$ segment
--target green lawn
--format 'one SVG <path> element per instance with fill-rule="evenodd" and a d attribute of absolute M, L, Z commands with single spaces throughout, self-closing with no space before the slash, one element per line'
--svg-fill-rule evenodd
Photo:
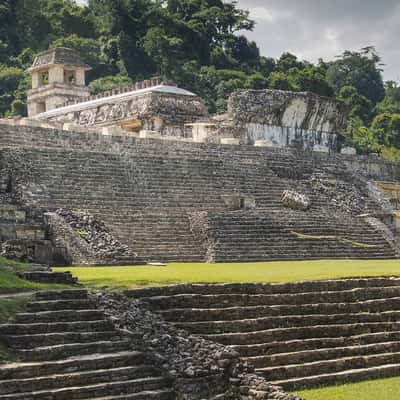
<path fill-rule="evenodd" d="M 399 400 L 400 396 L 400 378 L 393 378 L 389 379 L 367 381 L 355 384 L 351 384 L 340 386 L 324 388 L 299 392 L 295 393 L 305 400 Z"/>
<path fill-rule="evenodd" d="M 245 263 L 224 263 L 216 264 L 194 263 L 170 263 L 165 267 L 143 266 L 121 267 L 89 267 L 59 268 L 59 270 L 71 270 L 74 276 L 78 277 L 81 284 L 98 287 L 134 287 L 171 284 L 188 282 L 197 283 L 262 282 L 288 282 L 304 280 L 316 280 L 320 279 L 368 276 L 400 276 L 400 260 L 370 260 L 366 261 L 350 260 L 319 260 L 317 261 L 279 262 Z"/>

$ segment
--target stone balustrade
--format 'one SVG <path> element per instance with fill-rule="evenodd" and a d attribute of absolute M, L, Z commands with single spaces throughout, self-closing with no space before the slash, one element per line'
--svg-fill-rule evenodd
<path fill-rule="evenodd" d="M 75 99 L 67 102 L 58 107 L 59 108 L 70 105 L 72 105 L 103 98 L 113 96 L 119 95 L 125 93 L 142 90 L 153 87 L 158 86 L 164 83 L 171 86 L 177 86 L 174 82 L 169 81 L 165 81 L 160 77 L 156 76 L 146 80 L 134 83 L 133 85 L 113 89 L 96 94 L 80 99 Z"/>

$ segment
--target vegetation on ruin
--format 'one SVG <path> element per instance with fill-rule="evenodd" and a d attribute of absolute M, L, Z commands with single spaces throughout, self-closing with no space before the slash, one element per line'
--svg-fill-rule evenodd
<path fill-rule="evenodd" d="M 316 280 L 334 278 L 384 276 L 400 276 L 400 260 L 318 260 L 316 261 L 291 261 L 251 263 L 220 263 L 216 264 L 194 263 L 170 263 L 165 267 L 146 266 L 118 267 L 82 267 L 68 268 L 74 276 L 78 277 L 81 284 L 96 287 L 134 287 L 164 285 L 182 283 L 206 283 L 257 282 L 292 282 L 304 280 Z M 56 268 L 56 270 L 65 270 L 65 268 Z"/>
<path fill-rule="evenodd" d="M 399 398 L 400 388 L 400 378 L 392 378 L 388 379 L 385 379 L 369 381 L 365 381 L 360 383 L 352 384 L 303 391 L 295 393 L 299 396 L 307 400 L 323 400 L 327 399 L 332 400 L 349 400 L 353 399 L 374 400 L 396 400 Z"/>
<path fill-rule="evenodd" d="M 0 295 L 5 294 L 19 292 L 23 292 L 43 289 L 56 288 L 65 288 L 65 285 L 55 285 L 41 284 L 25 280 L 18 277 L 17 274 L 18 271 L 28 270 L 30 268 L 29 264 L 20 263 L 0 257 Z M 1 320 L 1 309 L 2 307 L 0 302 L 0 322 Z"/>
<path fill-rule="evenodd" d="M 372 46 L 356 51 L 347 51 L 330 62 L 320 61 L 316 66 L 285 51 L 278 60 L 261 54 L 257 44 L 248 40 L 241 32 L 254 29 L 254 22 L 249 17 L 248 12 L 240 9 L 234 1 L 208 0 L 125 0 L 112 1 L 89 0 L 87 6 L 80 6 L 72 0 L 0 0 L 0 116 L 26 113 L 25 91 L 31 86 L 24 70 L 31 65 L 35 53 L 53 46 L 66 46 L 76 49 L 93 68 L 88 77 L 93 93 L 126 85 L 136 80 L 141 80 L 156 74 L 160 74 L 177 81 L 180 85 L 197 93 L 205 99 L 211 112 L 225 111 L 228 95 L 238 89 L 261 89 L 268 88 L 298 91 L 309 91 L 326 96 L 334 96 L 349 107 L 350 113 L 349 123 L 342 135 L 342 145 L 353 145 L 362 153 L 377 152 L 390 159 L 400 159 L 400 89 L 397 82 L 383 82 L 380 56 Z"/>
<path fill-rule="evenodd" d="M 28 296 L 14 296 L 10 297 L 0 297 L 0 324 L 9 322 L 13 320 L 18 312 L 22 312 L 25 308 L 27 302 L 32 299 Z M 14 360 L 15 356 L 9 347 L 0 341 L 0 364 L 4 362 L 9 362 Z"/>

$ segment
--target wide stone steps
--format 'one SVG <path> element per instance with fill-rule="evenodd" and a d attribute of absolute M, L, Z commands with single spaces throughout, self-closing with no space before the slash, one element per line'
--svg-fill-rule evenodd
<path fill-rule="evenodd" d="M 279 380 L 283 375 L 287 379 L 305 377 L 309 376 L 339 372 L 346 370 L 361 368 L 367 368 L 390 364 L 400 364 L 400 353 L 388 353 L 376 354 L 365 356 L 361 356 L 347 357 L 335 359 L 303 363 L 299 364 L 289 364 L 289 365 L 257 369 L 257 372 L 266 376 L 269 380 L 274 381 Z"/>
<path fill-rule="evenodd" d="M 17 314 L 15 323 L 0 326 L 0 336 L 14 348 L 19 361 L 13 364 L 0 365 L 0 399 L 5 400 L 33 400 L 110 399 L 136 399 L 173 400 L 174 395 L 170 388 L 170 382 L 163 375 L 159 366 L 149 363 L 149 358 L 143 353 L 132 350 L 132 339 L 123 336 L 91 301 L 86 290 L 79 289 L 74 290 L 39 292 L 35 300 L 27 304 L 28 312 Z"/>
<path fill-rule="evenodd" d="M 72 290 L 54 291 L 43 291 L 36 293 L 35 297 L 37 301 L 30 302 L 35 303 L 38 301 L 45 301 L 45 300 L 49 301 L 54 300 L 52 301 L 75 300 L 88 300 L 88 293 L 86 289 L 70 289 Z M 28 303 L 28 308 L 30 305 Z"/>
<path fill-rule="evenodd" d="M 168 389 L 166 390 L 148 391 L 144 391 L 140 393 L 126 394 L 122 396 L 111 396 L 96 398 L 96 400 L 175 400 L 176 397 L 173 391 Z M 82 399 L 85 400 L 92 400 L 91 399 Z"/>
<path fill-rule="evenodd" d="M 226 294 L 175 294 L 168 296 L 157 296 L 144 298 L 154 309 L 163 310 L 186 308 L 193 308 L 195 314 L 196 309 L 212 308 L 216 307 L 223 308 L 236 306 L 241 307 L 278 306 L 290 305 L 297 311 L 296 305 L 337 303 L 341 302 L 350 303 L 373 300 L 391 299 L 400 297 L 400 286 L 394 286 L 375 287 L 359 288 L 350 288 L 340 291 L 336 290 L 332 291 L 327 290 L 322 292 L 312 291 L 306 292 L 302 292 L 300 287 L 299 293 L 251 294 L 236 293 Z M 124 293 L 128 295 L 134 294 L 135 290 L 128 290 Z"/>
<path fill-rule="evenodd" d="M 11 347 L 15 347 L 33 348 L 43 346 L 52 346 L 70 343 L 86 343 L 102 341 L 110 341 L 118 337 L 114 330 L 102 332 L 68 332 L 54 333 L 40 334 L 16 335 L 18 336 L 13 335 L 5 336 L 5 339 Z"/>
<path fill-rule="evenodd" d="M 374 278 L 358 278 L 278 284 L 224 284 L 212 285 L 200 284 L 174 285 L 162 288 L 148 288 L 126 291 L 126 295 L 139 299 L 175 326 L 228 346 L 239 353 L 244 361 L 255 367 L 257 373 L 264 375 L 267 380 L 283 386 L 287 391 L 300 388 L 400 375 L 400 278 L 379 277 Z"/>
<path fill-rule="evenodd" d="M 32 378 L 8 380 L 0 381 L 0 393 L 7 394 L 55 389 L 62 387 L 73 387 L 83 385 L 82 386 L 100 383 L 109 380 L 139 379 L 151 375 L 155 376 L 159 375 L 159 371 L 153 367 L 146 365 L 137 365 L 108 369 L 98 369 L 91 371 L 81 371 L 73 373 L 61 374 L 56 374 Z"/>
<path fill-rule="evenodd" d="M 30 302 L 27 306 L 27 310 L 30 312 L 53 311 L 61 310 L 65 310 L 82 309 L 87 310 L 94 309 L 94 306 L 90 300 L 86 299 L 73 299 L 69 300 L 50 300 L 34 301 Z"/>
<path fill-rule="evenodd" d="M 17 314 L 16 319 L 16 323 L 23 324 L 53 322 L 53 321 L 66 322 L 91 321 L 97 321 L 101 319 L 104 315 L 102 311 L 92 309 L 86 310 L 70 310 L 45 311 L 26 313 L 21 313 Z"/>
<path fill-rule="evenodd" d="M 255 306 L 242 306 L 226 308 L 195 309 L 193 308 L 172 309 L 159 311 L 166 321 L 178 322 L 186 322 L 227 321 L 242 320 L 261 317 L 272 316 L 282 317 L 281 316 L 324 314 L 332 315 L 337 314 L 364 312 L 378 313 L 396 309 L 400 310 L 400 297 L 395 298 L 381 299 L 353 302 L 308 304 L 302 304 L 295 307 L 289 305 Z"/>
<path fill-rule="evenodd" d="M 310 293 L 315 292 L 318 294 L 322 292 L 329 292 L 325 298 L 330 300 L 332 293 L 352 290 L 356 293 L 363 289 L 371 289 L 394 288 L 400 285 L 400 277 L 381 277 L 376 277 L 353 278 L 295 282 L 281 283 L 233 283 L 211 284 L 181 284 L 158 287 L 147 287 L 139 289 L 131 289 L 124 292 L 127 296 L 142 299 L 156 297 L 165 297 L 179 295 L 185 295 L 189 296 L 198 295 L 221 295 L 238 294 L 248 296 L 258 294 L 270 295 L 274 294 L 279 295 Z M 216 298 L 215 307 L 219 307 L 219 302 Z M 384 293 L 384 299 L 387 293 Z"/>
<path fill-rule="evenodd" d="M 333 178 L 351 176 L 339 158 L 283 151 L 272 151 L 240 146 L 228 149 L 223 146 L 185 144 L 118 138 L 126 144 L 121 152 L 121 143 L 108 142 L 98 136 L 93 143 L 80 137 L 71 138 L 55 136 L 52 140 L 39 133 L 40 138 L 32 138 L 33 144 L 20 139 L 27 147 L 24 151 L 25 162 L 30 166 L 34 182 L 39 189 L 26 194 L 40 209 L 71 208 L 86 209 L 105 223 L 114 235 L 142 257 L 153 260 L 174 261 L 203 261 L 207 253 L 207 242 L 202 246 L 186 224 L 188 216 L 182 215 L 161 223 L 162 228 L 154 229 L 154 224 L 144 218 L 132 219 L 125 217 L 135 212 L 162 208 L 165 214 L 177 209 L 210 211 L 222 214 L 227 208 L 223 196 L 239 195 L 254 198 L 258 209 L 265 209 L 275 213 L 271 223 L 257 221 L 247 210 L 248 219 L 232 214 L 212 217 L 211 229 L 216 242 L 213 261 L 249 261 L 336 258 L 340 255 L 347 258 L 373 258 L 384 259 L 395 258 L 396 254 L 378 232 L 368 229 L 355 219 L 340 215 L 335 208 L 329 213 L 330 199 L 324 194 L 313 190 L 309 180 L 311 174 L 316 173 Z M 307 213 L 295 213 L 283 208 L 280 200 L 283 190 L 295 187 L 312 198 L 312 210 Z M 319 235 L 338 235 L 347 239 L 380 247 L 374 249 L 363 247 L 359 248 L 330 240 L 310 241 L 287 237 L 292 229 L 304 234 Z M 378 205 L 366 198 L 364 212 L 375 211 Z M 76 143 L 82 143 L 81 149 Z"/>
<path fill-rule="evenodd" d="M 337 324 L 287 328 L 277 328 L 251 332 L 235 333 L 208 334 L 203 336 L 211 340 L 219 342 L 226 345 L 233 345 L 256 344 L 267 343 L 275 341 L 287 341 L 299 339 L 325 338 L 353 336 L 368 333 L 380 333 L 386 331 L 396 331 L 400 330 L 400 322 L 369 322 L 371 323 Z"/>
<path fill-rule="evenodd" d="M 249 357 L 245 357 L 244 359 L 257 368 L 270 367 L 286 365 L 297 363 L 297 364 L 348 357 L 357 356 L 368 356 L 382 353 L 399 352 L 400 350 L 400 341 L 395 341 L 393 342 L 389 342 L 375 343 L 367 345 L 356 345 L 348 347 L 322 348 L 315 350 L 308 350 L 291 352 Z"/>
<path fill-rule="evenodd" d="M 108 353 L 95 353 L 88 355 L 82 355 L 59 360 L 37 362 L 21 363 L 7 364 L 0 367 L 0 380 L 21 379 L 25 379 L 50 375 L 55 374 L 63 374 L 100 369 L 109 369 L 129 366 L 132 365 L 142 365 L 145 360 L 145 354 L 137 351 L 124 351 L 126 352 Z"/>
<path fill-rule="evenodd" d="M 327 326 L 331 324 L 335 325 L 349 323 L 347 324 L 360 323 L 393 322 L 400 321 L 400 311 L 387 311 L 380 313 L 335 314 L 325 315 L 306 315 L 276 316 L 253 319 L 249 319 L 228 321 L 199 322 L 177 323 L 172 324 L 179 329 L 185 329 L 198 335 L 225 333 L 242 333 L 260 331 L 279 328 L 292 327 L 303 327 L 309 324 L 316 326 Z"/>
<path fill-rule="evenodd" d="M 365 380 L 380 379 L 399 376 L 400 364 L 390 364 L 386 365 L 382 365 L 368 368 L 358 368 L 331 373 L 313 375 L 304 377 L 282 380 L 277 380 L 270 383 L 280 386 L 287 390 L 296 390 L 305 388 L 316 387 L 331 385 L 335 385 L 347 383 L 357 382 Z"/>
<path fill-rule="evenodd" d="M 8 324 L 0 325 L 0 335 L 11 335 L 16 334 L 20 335 L 35 334 L 42 334 L 60 332 L 88 332 L 92 331 L 97 332 L 102 331 L 106 331 L 112 327 L 111 323 L 106 318 L 101 320 L 94 321 L 60 322 L 47 323 L 15 324 L 12 323 Z"/>
<path fill-rule="evenodd" d="M 278 356 L 282 353 L 287 353 L 289 349 L 292 352 L 303 352 L 328 348 L 329 349 L 337 347 L 354 347 L 366 345 L 372 345 L 383 342 L 392 341 L 398 342 L 400 339 L 400 331 L 388 331 L 390 332 L 367 333 L 344 337 L 317 338 L 282 341 L 274 341 L 258 344 L 230 345 L 229 347 L 238 352 L 245 358 L 269 356 L 274 355 Z"/>
<path fill-rule="evenodd" d="M 27 361 L 39 361 L 52 360 L 79 355 L 98 353 L 102 353 L 126 351 L 130 349 L 130 340 L 113 340 L 111 341 L 101 341 L 82 343 L 69 343 L 57 345 L 41 347 L 37 347 L 32 349 L 17 350 L 17 354 L 20 359 Z"/>
<path fill-rule="evenodd" d="M 24 393 L 2 395 L 2 400 L 38 400 L 47 399 L 52 400 L 83 399 L 87 398 L 94 399 L 102 396 L 128 394 L 141 392 L 149 390 L 153 390 L 163 389 L 168 383 L 167 379 L 160 377 L 148 377 L 150 378 L 135 379 L 131 380 L 113 381 L 105 383 L 75 387 L 64 387 L 52 390 L 47 390 Z"/>

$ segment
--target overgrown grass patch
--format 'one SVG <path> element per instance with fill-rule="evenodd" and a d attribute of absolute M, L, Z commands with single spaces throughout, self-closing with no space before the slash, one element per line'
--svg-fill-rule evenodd
<path fill-rule="evenodd" d="M 57 270 L 69 270 L 78 278 L 80 283 L 95 287 L 137 287 L 163 285 L 182 283 L 223 283 L 246 282 L 287 282 L 351 277 L 382 276 L 400 276 L 400 260 L 318 260 L 316 261 L 278 262 L 244 263 L 220 263 L 216 264 L 196 263 L 170 263 L 165 267 L 146 266 L 118 267 L 89 267 L 61 268 Z"/>
<path fill-rule="evenodd" d="M 13 297 L 8 297 L 0 298 L 0 324 L 8 322 L 14 319 L 16 313 L 23 311 L 26 307 L 26 303 L 31 300 L 31 296 L 17 296 Z"/>
<path fill-rule="evenodd" d="M 17 272 L 20 271 L 29 270 L 30 264 L 20 263 L 0 257 L 0 294 L 4 294 L 27 291 L 34 290 L 65 288 L 68 286 L 64 285 L 56 285 L 42 284 L 29 281 L 22 279 L 17 276 Z"/>
<path fill-rule="evenodd" d="M 27 302 L 31 300 L 31 296 L 18 296 L 14 297 L 0 298 L 0 324 L 9 322 L 14 320 L 15 316 L 18 312 L 22 312 L 25 308 Z M 7 347 L 7 345 L 0 340 L 0 363 L 10 362 L 15 360 L 15 355 L 11 349 Z"/>
<path fill-rule="evenodd" d="M 362 383 L 351 384 L 297 392 L 296 394 L 305 400 L 355 400 L 353 399 L 362 400 L 398 400 L 400 397 L 400 377 L 394 378 L 361 382 Z"/>

